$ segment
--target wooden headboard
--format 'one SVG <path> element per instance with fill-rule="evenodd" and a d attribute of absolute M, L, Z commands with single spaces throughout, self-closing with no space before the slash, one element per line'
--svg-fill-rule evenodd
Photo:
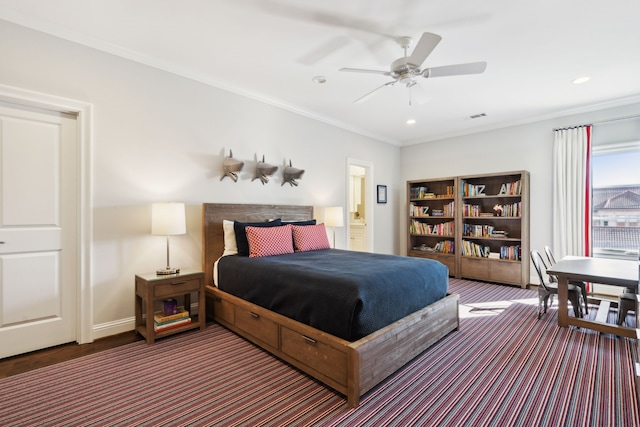
<path fill-rule="evenodd" d="M 261 222 L 280 217 L 284 221 L 297 221 L 313 219 L 313 206 L 271 205 L 245 204 L 225 204 L 203 203 L 202 215 L 203 246 L 203 270 L 205 274 L 205 285 L 213 285 L 213 264 L 222 254 L 224 250 L 223 220 L 235 220 L 245 222 Z"/>

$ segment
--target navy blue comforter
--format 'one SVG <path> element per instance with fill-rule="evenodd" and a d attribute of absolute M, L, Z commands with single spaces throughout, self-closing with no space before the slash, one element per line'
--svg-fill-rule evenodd
<path fill-rule="evenodd" d="M 258 258 L 250 258 L 236 255 L 223 257 L 218 264 L 218 285 L 221 290 L 328 333 L 349 341 L 355 341 L 412 313 L 444 297 L 448 288 L 448 269 L 441 263 L 427 259 L 330 249 Z"/>

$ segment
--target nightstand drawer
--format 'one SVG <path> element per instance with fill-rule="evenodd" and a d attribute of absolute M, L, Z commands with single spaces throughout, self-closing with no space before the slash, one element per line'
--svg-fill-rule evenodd
<path fill-rule="evenodd" d="M 154 286 L 154 293 L 155 297 L 175 296 L 177 292 L 178 293 L 184 293 L 195 292 L 200 290 L 200 280 L 198 279 L 185 280 L 185 279 L 176 278 L 175 280 L 169 283 L 165 283 Z"/>

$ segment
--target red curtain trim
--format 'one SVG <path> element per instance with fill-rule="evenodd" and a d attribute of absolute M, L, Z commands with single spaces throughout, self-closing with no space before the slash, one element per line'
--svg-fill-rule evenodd
<path fill-rule="evenodd" d="M 590 126 L 586 126 L 587 138 L 586 171 L 587 169 L 586 180 L 585 209 L 585 255 L 590 257 L 591 247 L 590 241 L 591 219 L 591 164 L 591 133 L 592 127 Z"/>

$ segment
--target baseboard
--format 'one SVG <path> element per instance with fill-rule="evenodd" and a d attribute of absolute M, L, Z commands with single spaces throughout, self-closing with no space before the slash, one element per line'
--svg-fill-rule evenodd
<path fill-rule="evenodd" d="M 126 318 L 117 320 L 110 322 L 99 324 L 93 326 L 93 340 L 98 339 L 126 332 L 133 331 L 135 328 L 135 317 Z M 198 314 L 198 303 L 196 302 L 191 304 L 191 314 Z M 143 318 L 147 316 L 143 316 Z"/>
<path fill-rule="evenodd" d="M 114 321 L 96 325 L 94 325 L 93 330 L 93 338 L 98 339 L 134 330 L 135 328 L 135 317 L 131 317 L 129 318 L 121 319 Z"/>

